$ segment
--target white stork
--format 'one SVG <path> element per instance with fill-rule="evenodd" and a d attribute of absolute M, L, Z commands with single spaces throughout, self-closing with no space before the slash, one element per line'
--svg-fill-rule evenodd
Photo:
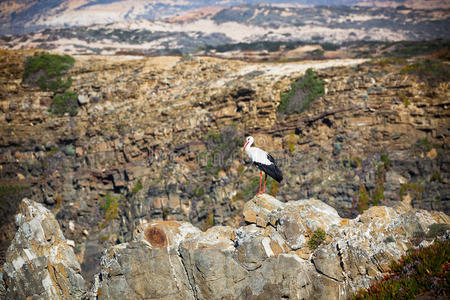
<path fill-rule="evenodd" d="M 283 178 L 282 172 L 278 167 L 274 159 L 270 154 L 265 151 L 255 147 L 251 147 L 255 139 L 251 136 L 247 136 L 245 144 L 243 148 L 242 148 L 250 158 L 255 165 L 260 169 L 260 176 L 259 191 L 257 195 L 265 192 L 265 188 L 266 184 L 267 174 L 274 179 L 279 182 L 281 182 Z M 263 170 L 265 174 L 264 179 L 264 184 L 263 191 L 261 191 L 262 172 Z"/>

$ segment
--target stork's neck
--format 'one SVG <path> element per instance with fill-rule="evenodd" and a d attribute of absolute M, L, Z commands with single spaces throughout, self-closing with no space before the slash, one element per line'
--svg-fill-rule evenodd
<path fill-rule="evenodd" d="M 244 149 L 247 153 L 250 149 L 253 143 L 253 141 L 249 141 L 251 142 L 248 142 Z"/>

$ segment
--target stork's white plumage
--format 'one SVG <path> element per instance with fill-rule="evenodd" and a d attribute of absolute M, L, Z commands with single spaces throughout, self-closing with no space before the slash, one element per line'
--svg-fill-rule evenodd
<path fill-rule="evenodd" d="M 270 154 L 263 150 L 255 147 L 250 147 L 254 142 L 254 138 L 251 136 L 247 137 L 243 149 L 250 158 L 255 165 L 260 169 L 260 177 L 259 190 L 258 194 L 264 193 L 265 191 L 266 180 L 268 175 L 280 183 L 282 181 L 283 177 L 281 170 L 279 169 L 274 159 Z M 261 191 L 262 172 L 264 171 L 265 174 L 263 191 Z"/>

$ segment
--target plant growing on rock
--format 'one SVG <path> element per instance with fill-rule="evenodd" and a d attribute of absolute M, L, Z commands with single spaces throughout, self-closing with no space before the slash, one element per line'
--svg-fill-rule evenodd
<path fill-rule="evenodd" d="M 75 61 L 74 58 L 68 55 L 64 55 L 64 56 L 46 53 L 42 53 L 37 55 L 26 58 L 23 76 L 23 82 L 32 85 L 37 85 L 43 90 L 49 90 L 55 92 L 64 91 L 71 86 L 72 80 L 69 75 L 66 81 L 61 77 L 72 67 Z"/>
<path fill-rule="evenodd" d="M 324 230 L 319 228 L 320 229 L 315 230 L 312 235 L 309 241 L 308 242 L 308 247 L 313 250 L 315 249 L 325 240 L 326 234 Z"/>
<path fill-rule="evenodd" d="M 50 109 L 51 112 L 57 115 L 63 115 L 67 112 L 70 116 L 74 116 L 77 115 L 78 111 L 77 94 L 73 92 L 68 91 L 70 92 L 65 92 L 61 94 L 56 94 L 53 99 Z"/>
<path fill-rule="evenodd" d="M 118 216 L 118 208 L 119 206 L 118 201 L 119 197 L 112 197 L 109 192 L 107 192 L 105 197 L 101 199 L 103 201 L 102 202 L 101 206 L 100 206 L 104 213 L 104 221 L 99 224 L 99 228 L 104 228 L 111 221 Z"/>
<path fill-rule="evenodd" d="M 206 145 L 209 152 L 210 156 L 207 161 L 206 170 L 209 173 L 213 173 L 216 177 L 221 169 L 227 169 L 230 165 L 231 162 L 229 160 L 238 149 L 241 144 L 241 140 L 239 138 L 239 134 L 236 128 L 232 126 L 228 126 L 223 128 L 219 132 L 212 130 L 208 133 L 208 136 L 204 138 L 206 141 Z"/>
<path fill-rule="evenodd" d="M 382 280 L 374 284 L 367 289 L 359 291 L 353 298 L 354 300 L 367 299 L 416 299 L 421 295 L 427 295 L 433 298 L 441 296 L 448 296 L 450 293 L 450 286 L 448 278 L 450 277 L 450 242 L 448 241 L 438 241 L 429 247 L 414 250 L 402 257 L 400 261 L 393 261 L 391 264 L 391 269 L 389 274 L 385 276 Z"/>
<path fill-rule="evenodd" d="M 291 84 L 290 90 L 280 95 L 280 102 L 278 107 L 278 111 L 282 113 L 288 114 L 295 113 L 300 113 L 306 110 L 309 106 L 311 102 L 320 97 L 324 95 L 325 91 L 324 86 L 324 82 L 317 78 L 317 73 L 310 68 L 306 70 L 306 74 L 297 81 Z"/>
<path fill-rule="evenodd" d="M 439 236 L 443 236 L 449 229 L 450 231 L 450 227 L 448 224 L 442 223 L 434 223 L 429 226 L 428 227 L 429 230 L 426 236 L 428 237 L 426 238 L 434 238 Z"/>
<path fill-rule="evenodd" d="M 418 183 L 406 183 L 401 186 L 399 194 L 400 200 L 403 200 L 404 196 L 409 192 L 413 192 L 412 193 L 419 201 L 421 198 L 421 194 L 423 191 L 423 187 Z"/>
<path fill-rule="evenodd" d="M 78 103 L 77 101 L 78 95 L 74 92 L 65 91 L 70 88 L 72 84 L 72 78 L 68 76 L 64 78 L 67 72 L 73 65 L 75 61 L 73 57 L 66 55 L 59 55 L 46 53 L 42 53 L 28 58 L 25 62 L 23 77 L 23 82 L 32 86 L 39 86 L 41 90 L 47 91 L 51 91 L 55 93 L 51 104 L 50 111 L 54 114 L 61 116 L 68 112 L 70 116 L 75 116 L 77 113 Z"/>
<path fill-rule="evenodd" d="M 378 205 L 385 199 L 384 194 L 384 186 L 386 179 L 386 174 L 390 168 L 391 162 L 387 154 L 383 153 L 368 158 L 363 161 L 359 160 L 357 165 L 360 170 L 360 178 L 362 178 L 360 185 L 359 191 L 355 194 L 356 200 L 356 207 L 359 213 L 365 210 L 371 205 Z M 365 174 L 370 171 L 371 168 L 375 174 L 375 180 L 374 185 L 375 187 L 371 190 L 366 189 Z"/>
<path fill-rule="evenodd" d="M 138 193 L 143 187 L 142 182 L 143 181 L 139 178 L 137 181 L 137 182 L 133 188 L 132 187 L 131 194 L 133 194 L 133 195 Z"/>

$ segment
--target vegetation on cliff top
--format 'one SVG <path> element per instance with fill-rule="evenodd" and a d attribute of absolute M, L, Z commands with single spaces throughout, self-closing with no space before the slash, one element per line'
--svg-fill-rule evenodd
<path fill-rule="evenodd" d="M 438 241 L 429 247 L 414 250 L 402 257 L 400 261 L 392 261 L 390 274 L 385 276 L 384 279 L 374 284 L 366 290 L 362 290 L 353 297 L 353 299 L 416 299 L 417 296 L 426 295 L 433 297 L 450 295 L 450 241 Z"/>
<path fill-rule="evenodd" d="M 78 106 L 76 93 L 66 91 L 72 86 L 72 78 L 69 76 L 64 76 L 73 65 L 76 59 L 68 55 L 60 55 L 45 53 L 41 53 L 37 55 L 28 57 L 25 62 L 23 77 L 23 82 L 32 86 L 39 86 L 40 89 L 44 91 L 51 91 L 55 93 L 49 111 L 57 115 L 61 116 L 67 113 L 72 116 L 76 116 Z"/>
<path fill-rule="evenodd" d="M 23 82 L 33 85 L 38 85 L 43 90 L 49 90 L 55 92 L 65 90 L 71 86 L 72 80 L 69 75 L 66 81 L 61 78 L 73 65 L 75 61 L 74 58 L 68 55 L 58 55 L 46 53 L 42 53 L 37 55 L 28 57 L 25 62 L 25 66 L 23 76 Z"/>

